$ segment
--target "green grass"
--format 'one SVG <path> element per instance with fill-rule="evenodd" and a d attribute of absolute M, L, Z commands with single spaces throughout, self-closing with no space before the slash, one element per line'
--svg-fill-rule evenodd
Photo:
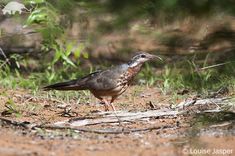
<path fill-rule="evenodd" d="M 222 87 L 227 87 L 232 91 L 234 91 L 235 85 L 235 78 L 234 74 L 235 72 L 234 67 L 235 63 L 233 62 L 230 63 L 220 67 L 213 68 L 202 70 L 196 70 L 198 69 L 195 64 L 194 62 L 187 60 L 174 64 L 170 66 L 166 65 L 160 76 L 161 82 L 162 80 L 161 86 L 163 93 L 171 92 L 175 92 L 176 90 L 189 89 L 189 90 L 194 91 L 198 93 L 207 94 L 208 92 L 217 90 Z M 204 61 L 203 66 L 203 67 L 207 66 L 205 62 Z"/>
<path fill-rule="evenodd" d="M 227 87 L 230 91 L 234 93 L 235 89 L 235 72 L 234 65 L 235 67 L 235 62 L 232 62 L 225 65 L 213 68 L 202 70 L 196 70 L 200 67 L 204 67 L 208 66 L 208 57 L 205 58 L 204 61 L 199 60 L 195 61 L 195 57 L 191 58 L 187 58 L 184 60 L 165 65 L 161 69 L 155 68 L 150 64 L 146 64 L 141 72 L 137 77 L 138 81 L 137 83 L 142 85 L 153 86 L 160 88 L 163 94 L 170 94 L 177 98 L 177 92 L 181 90 L 187 89 L 191 92 L 195 92 L 201 94 L 207 95 L 208 92 L 215 91 L 222 87 Z M 47 68 L 41 72 L 29 72 L 27 73 L 23 72 L 19 69 L 15 69 L 11 68 L 6 64 L 0 71 L 0 83 L 2 87 L 9 88 L 22 88 L 29 89 L 35 94 L 44 86 L 53 83 L 72 79 L 80 77 L 86 73 L 89 73 L 89 71 L 84 72 L 80 67 L 76 68 L 69 66 L 64 65 L 64 66 L 52 68 Z M 71 96 L 64 97 L 63 95 L 58 92 L 50 92 L 48 96 L 52 96 L 58 98 L 57 95 L 63 99 L 69 98 L 73 96 L 80 97 L 80 93 L 75 95 L 71 93 Z"/>

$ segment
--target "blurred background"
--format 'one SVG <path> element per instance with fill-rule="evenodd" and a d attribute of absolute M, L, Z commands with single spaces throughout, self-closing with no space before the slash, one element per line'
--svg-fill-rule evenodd
<path fill-rule="evenodd" d="M 137 51 L 144 51 L 161 56 L 165 60 L 162 62 L 152 62 L 144 65 L 144 70 L 139 74 L 135 84 L 153 86 L 160 88 L 164 94 L 171 94 L 178 93 L 182 91 L 189 92 L 194 92 L 206 94 L 211 91 L 217 91 L 223 87 L 226 91 L 234 92 L 235 80 L 235 1 L 231 0 L 192 0 L 188 1 L 182 0 L 130 0 L 126 1 L 106 0 L 87 1 L 85 0 L 62 0 L 58 1 L 50 0 L 17 0 L 26 7 L 22 9 L 22 13 L 8 14 L 3 12 L 10 0 L 2 0 L 0 3 L 1 8 L 0 13 L 0 78 L 0 82 L 1 86 L 9 88 L 29 88 L 36 91 L 44 85 L 58 81 L 76 78 L 93 71 L 128 61 Z"/>

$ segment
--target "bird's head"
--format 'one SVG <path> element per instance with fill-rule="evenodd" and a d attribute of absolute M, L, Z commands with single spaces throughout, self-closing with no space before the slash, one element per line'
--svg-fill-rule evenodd
<path fill-rule="evenodd" d="M 144 52 L 140 52 L 138 55 L 134 56 L 128 64 L 131 66 L 129 67 L 134 67 L 140 65 L 142 65 L 144 62 L 155 59 L 158 59 L 163 60 L 158 56 L 154 55 Z"/>

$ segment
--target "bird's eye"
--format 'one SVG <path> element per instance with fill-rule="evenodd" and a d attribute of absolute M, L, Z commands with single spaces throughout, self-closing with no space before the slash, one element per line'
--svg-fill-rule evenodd
<path fill-rule="evenodd" d="M 146 56 L 147 55 L 141 54 L 141 58 L 145 58 Z"/>

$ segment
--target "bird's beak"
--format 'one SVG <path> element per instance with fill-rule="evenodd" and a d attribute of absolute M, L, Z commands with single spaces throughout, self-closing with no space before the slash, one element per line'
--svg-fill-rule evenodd
<path fill-rule="evenodd" d="M 160 57 L 156 55 L 152 55 L 151 54 L 150 59 L 158 59 L 162 61 L 164 60 Z"/>

